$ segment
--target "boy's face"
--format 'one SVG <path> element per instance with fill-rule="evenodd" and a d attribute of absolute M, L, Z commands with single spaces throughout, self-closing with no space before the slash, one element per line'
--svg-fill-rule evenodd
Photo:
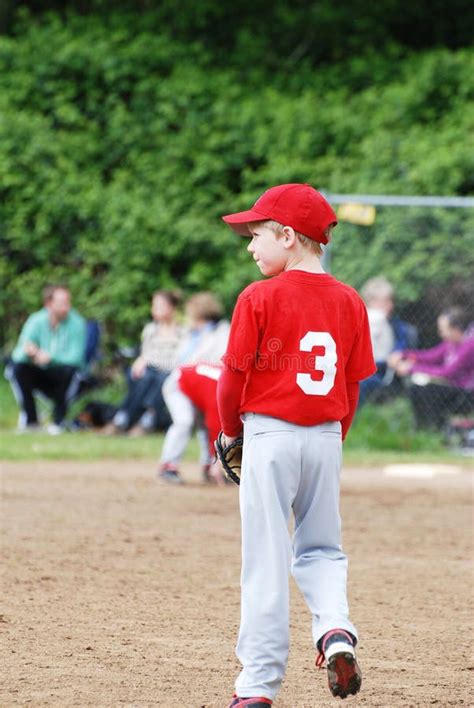
<path fill-rule="evenodd" d="M 263 275 L 268 276 L 273 276 L 282 272 L 287 264 L 288 257 L 288 253 L 284 246 L 285 238 L 277 236 L 273 230 L 264 225 L 259 225 L 253 226 L 249 223 L 249 231 L 252 237 L 247 249 L 252 255 L 258 267 Z"/>

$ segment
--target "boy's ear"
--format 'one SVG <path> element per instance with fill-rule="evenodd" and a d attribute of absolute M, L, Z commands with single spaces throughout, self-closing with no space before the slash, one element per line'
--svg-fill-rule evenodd
<path fill-rule="evenodd" d="M 284 245 L 287 247 L 291 247 L 295 242 L 297 237 L 296 236 L 295 230 L 290 226 L 284 226 L 282 230 L 282 232 L 284 236 Z"/>

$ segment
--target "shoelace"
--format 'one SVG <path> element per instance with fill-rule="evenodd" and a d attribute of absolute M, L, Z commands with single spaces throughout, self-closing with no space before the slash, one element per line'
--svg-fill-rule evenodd
<path fill-rule="evenodd" d="M 317 656 L 316 659 L 315 664 L 318 669 L 322 669 L 325 659 L 324 653 L 321 651 L 319 651 Z"/>

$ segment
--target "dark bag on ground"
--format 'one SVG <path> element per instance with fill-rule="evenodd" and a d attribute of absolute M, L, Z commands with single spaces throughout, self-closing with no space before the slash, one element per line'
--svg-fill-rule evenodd
<path fill-rule="evenodd" d="M 80 413 L 79 413 L 74 422 L 81 428 L 101 428 L 111 422 L 118 409 L 117 406 L 99 401 L 91 401 L 86 404 Z"/>

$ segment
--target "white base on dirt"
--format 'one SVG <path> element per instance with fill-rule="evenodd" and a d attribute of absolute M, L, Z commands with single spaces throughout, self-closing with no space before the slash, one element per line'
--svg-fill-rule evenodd
<path fill-rule="evenodd" d="M 451 475 L 458 474 L 460 471 L 458 467 L 453 465 L 431 464 L 394 464 L 386 466 L 383 470 L 384 476 L 391 477 L 423 479 L 432 478 L 439 475 Z"/>

